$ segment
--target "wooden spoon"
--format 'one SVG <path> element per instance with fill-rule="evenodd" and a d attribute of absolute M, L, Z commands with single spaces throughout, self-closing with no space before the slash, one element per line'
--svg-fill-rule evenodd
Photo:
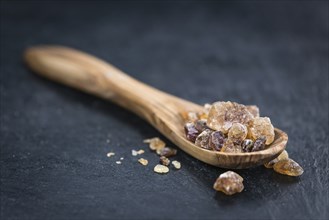
<path fill-rule="evenodd" d="M 242 153 L 229 153 L 210 151 L 196 146 L 186 139 L 184 131 L 184 123 L 183 114 L 189 111 L 200 112 L 203 107 L 199 105 L 163 92 L 147 85 L 132 78 L 113 66 L 103 61 L 85 53 L 69 48 L 58 46 L 37 46 L 26 50 L 24 56 L 26 62 L 31 69 L 37 73 L 43 76 L 53 80 L 112 101 L 142 117 L 180 148 L 192 156 L 206 163 L 219 167 L 236 169 L 247 168 L 263 164 L 278 156 L 285 148 L 288 138 L 287 134 L 278 129 L 275 129 L 275 141 L 266 149 L 258 152 Z"/>

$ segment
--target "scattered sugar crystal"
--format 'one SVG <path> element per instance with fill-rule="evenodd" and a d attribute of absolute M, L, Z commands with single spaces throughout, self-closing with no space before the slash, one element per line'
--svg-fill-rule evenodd
<path fill-rule="evenodd" d="M 236 173 L 232 171 L 227 171 L 219 176 L 214 184 L 213 188 L 218 191 L 220 191 L 226 194 L 227 195 L 233 195 L 233 194 L 241 192 L 244 188 L 243 182 L 243 178 L 239 175 Z"/>
<path fill-rule="evenodd" d="M 107 152 L 107 157 L 110 157 L 115 155 L 115 153 L 113 152 L 109 152 L 108 154 Z"/>
<path fill-rule="evenodd" d="M 136 150 L 132 150 L 132 156 L 137 156 L 138 154 Z"/>
<path fill-rule="evenodd" d="M 173 166 L 177 169 L 180 169 L 181 167 L 181 163 L 175 160 L 176 161 L 172 161 Z"/>
<path fill-rule="evenodd" d="M 145 166 L 148 164 L 148 160 L 144 159 L 145 158 L 140 158 L 138 161 L 139 163 Z"/>
<path fill-rule="evenodd" d="M 267 163 L 266 163 L 263 165 L 267 168 L 273 168 L 274 164 L 282 160 L 286 160 L 289 159 L 289 155 L 287 151 L 285 149 L 279 156 L 272 160 Z"/>
<path fill-rule="evenodd" d="M 163 165 L 168 166 L 170 164 L 170 160 L 166 157 L 165 156 L 161 156 L 160 159 L 160 163 Z"/>
<path fill-rule="evenodd" d="M 302 175 L 304 171 L 303 169 L 298 163 L 291 159 L 285 159 L 287 160 L 282 160 L 276 163 L 275 163 L 273 167 L 274 171 L 278 172 L 278 173 L 290 176 L 298 176 Z"/>
<path fill-rule="evenodd" d="M 156 150 L 164 148 L 166 144 L 159 138 L 157 137 L 155 137 L 150 139 L 146 139 L 145 138 L 144 143 L 149 143 L 149 147 L 150 149 L 155 151 Z"/>
<path fill-rule="evenodd" d="M 169 168 L 166 166 L 159 164 L 154 167 L 154 172 L 162 174 L 167 173 L 169 172 Z"/>

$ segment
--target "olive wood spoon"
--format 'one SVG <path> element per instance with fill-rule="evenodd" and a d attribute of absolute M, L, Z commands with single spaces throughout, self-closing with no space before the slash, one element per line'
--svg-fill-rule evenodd
<path fill-rule="evenodd" d="M 189 111 L 200 112 L 203 107 L 199 105 L 163 92 L 134 79 L 108 63 L 85 53 L 65 47 L 59 46 L 36 46 L 26 50 L 24 56 L 26 62 L 31 69 L 42 76 L 61 83 L 67 85 L 112 101 L 121 106 L 133 112 L 146 120 L 181 149 L 192 156 L 208 164 L 224 168 L 238 169 L 247 168 L 263 164 L 278 156 L 285 148 L 288 138 L 287 134 L 275 127 L 275 141 L 266 149 L 261 151 L 246 153 L 231 153 L 219 152 L 203 149 L 195 145 L 186 139 L 184 131 L 184 120 L 183 115 Z"/>

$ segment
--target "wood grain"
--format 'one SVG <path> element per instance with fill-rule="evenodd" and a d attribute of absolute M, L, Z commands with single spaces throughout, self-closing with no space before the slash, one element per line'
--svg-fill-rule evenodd
<path fill-rule="evenodd" d="M 288 140 L 288 135 L 279 129 L 275 129 L 275 140 L 267 149 L 258 152 L 244 153 L 227 153 L 210 151 L 197 147 L 186 139 L 183 128 L 184 124 L 183 113 L 189 111 L 200 111 L 203 107 L 196 104 L 163 92 L 134 79 L 113 66 L 103 61 L 85 53 L 69 48 L 58 46 L 40 46 L 26 49 L 24 56 L 27 65 L 35 72 L 45 77 L 66 85 L 103 98 L 111 101 L 133 112 L 146 120 L 180 148 L 192 156 L 206 163 L 219 167 L 235 169 L 247 168 L 259 165 L 269 161 L 277 156 L 283 151 Z"/>

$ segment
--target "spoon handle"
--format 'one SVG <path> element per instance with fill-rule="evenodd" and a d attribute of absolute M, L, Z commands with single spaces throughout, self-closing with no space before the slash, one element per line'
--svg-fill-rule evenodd
<path fill-rule="evenodd" d="M 134 79 L 115 67 L 97 58 L 82 52 L 69 48 L 58 46 L 37 46 L 26 50 L 24 56 L 26 62 L 31 69 L 42 76 L 61 83 L 112 101 L 142 117 L 154 125 L 157 119 L 154 113 L 163 114 L 168 117 L 175 117 L 177 112 L 187 104 L 192 105 L 194 104 L 163 92 Z"/>

